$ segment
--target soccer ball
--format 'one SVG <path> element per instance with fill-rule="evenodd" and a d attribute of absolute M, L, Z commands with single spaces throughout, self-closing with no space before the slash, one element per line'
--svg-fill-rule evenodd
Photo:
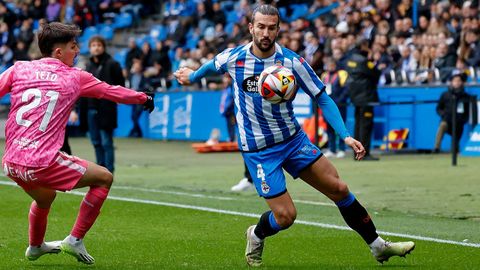
<path fill-rule="evenodd" d="M 263 98 L 271 103 L 276 104 L 290 100 L 294 97 L 297 89 L 295 77 L 291 70 L 283 66 L 279 65 L 274 65 L 265 69 L 260 75 L 258 79 L 258 91 Z"/>

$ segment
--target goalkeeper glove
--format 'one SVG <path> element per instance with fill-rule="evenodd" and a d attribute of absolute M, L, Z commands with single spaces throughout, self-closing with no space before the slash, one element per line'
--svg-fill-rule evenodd
<path fill-rule="evenodd" d="M 154 93 L 146 93 L 147 97 L 147 99 L 145 103 L 143 103 L 143 110 L 148 111 L 150 114 L 154 109 L 155 105 L 154 104 Z"/>

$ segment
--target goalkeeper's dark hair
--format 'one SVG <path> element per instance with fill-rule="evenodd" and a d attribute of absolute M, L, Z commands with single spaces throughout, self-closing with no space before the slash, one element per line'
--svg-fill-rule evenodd
<path fill-rule="evenodd" d="M 55 46 L 59 44 L 66 44 L 71 41 L 73 41 L 81 34 L 81 30 L 77 26 L 73 25 L 65 24 L 58 22 L 53 22 L 42 25 L 42 29 L 38 35 L 38 45 L 43 57 L 47 57 L 51 56 Z"/>
<path fill-rule="evenodd" d="M 260 5 L 256 7 L 252 13 L 251 22 L 253 25 L 254 23 L 255 14 L 258 13 L 265 15 L 270 15 L 277 16 L 278 20 L 277 22 L 277 26 L 279 26 L 280 21 L 280 17 L 278 9 L 272 5 L 264 4 L 265 5 Z"/>

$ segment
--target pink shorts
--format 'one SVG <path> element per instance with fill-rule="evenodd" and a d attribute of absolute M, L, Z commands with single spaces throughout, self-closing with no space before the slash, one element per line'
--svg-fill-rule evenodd
<path fill-rule="evenodd" d="M 88 163 L 84 160 L 74 156 L 71 156 L 63 152 L 59 152 L 52 163 L 48 167 L 36 168 L 28 167 L 7 162 L 3 162 L 4 173 L 26 191 L 42 187 L 62 191 L 68 191 L 73 189 L 86 172 Z"/>

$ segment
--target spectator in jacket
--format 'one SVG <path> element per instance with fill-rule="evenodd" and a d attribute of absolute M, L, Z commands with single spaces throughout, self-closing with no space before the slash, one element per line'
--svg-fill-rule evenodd
<path fill-rule="evenodd" d="M 437 113 L 440 117 L 442 119 L 438 128 L 435 140 L 434 152 L 436 153 L 440 152 L 440 148 L 441 142 L 445 133 L 452 135 L 454 131 L 452 123 L 453 119 L 453 111 L 456 107 L 456 133 L 455 131 L 456 139 L 456 149 L 459 150 L 459 142 L 463 132 L 464 124 L 468 122 L 471 96 L 465 92 L 464 85 L 466 78 L 465 73 L 456 70 L 452 72 L 450 80 L 450 85 L 447 91 L 442 94 L 436 108 Z M 456 100 L 456 104 L 454 104 L 454 99 Z"/>
<path fill-rule="evenodd" d="M 367 57 L 369 53 L 369 43 L 367 39 L 362 39 L 357 42 L 356 47 L 346 62 L 346 71 L 348 72 L 349 78 L 347 83 L 349 94 L 351 101 L 355 107 L 355 138 L 358 138 L 365 148 L 366 152 L 364 160 L 377 160 L 379 159 L 370 155 L 371 136 L 373 131 L 374 123 L 374 107 L 369 103 L 378 101 L 377 86 L 381 73 L 373 62 L 369 61 Z"/>
<path fill-rule="evenodd" d="M 446 82 L 448 79 L 455 65 L 457 57 L 454 51 L 451 51 L 446 43 L 439 43 L 436 49 L 436 57 L 433 62 L 433 65 L 439 70 L 440 74 L 440 78 L 442 82 Z"/>
<path fill-rule="evenodd" d="M 107 100 L 99 99 L 87 99 L 88 107 L 88 127 L 90 138 L 95 149 L 97 164 L 106 167 L 110 172 L 114 173 L 114 157 L 113 132 L 117 125 L 117 107 L 116 103 Z M 87 65 L 86 70 L 91 73 L 97 78 L 110 84 L 124 86 L 125 82 L 120 64 L 111 57 L 106 51 L 106 43 L 105 39 L 99 36 L 94 36 L 89 41 L 89 48 L 91 56 Z"/>

